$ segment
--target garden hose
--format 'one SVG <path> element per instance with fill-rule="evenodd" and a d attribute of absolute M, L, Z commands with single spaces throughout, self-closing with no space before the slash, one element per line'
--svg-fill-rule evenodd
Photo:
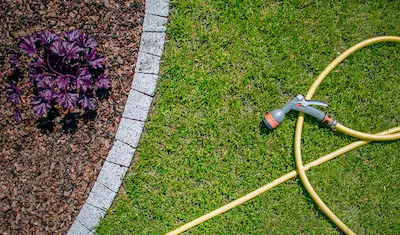
<path fill-rule="evenodd" d="M 331 221 L 337 225 L 345 234 L 356 234 L 348 227 L 328 208 L 315 191 L 311 185 L 305 172 L 312 167 L 317 166 L 349 151 L 373 141 L 388 141 L 400 139 L 400 126 L 375 134 L 369 134 L 350 129 L 339 123 L 328 115 L 317 109 L 309 105 L 317 105 L 326 106 L 326 104 L 320 101 L 310 100 L 323 80 L 336 66 L 353 53 L 358 50 L 369 45 L 381 42 L 396 42 L 400 43 L 400 37 L 394 36 L 381 36 L 366 40 L 355 45 L 348 49 L 328 65 L 313 83 L 306 96 L 298 95 L 282 108 L 270 112 L 265 115 L 263 119 L 268 128 L 273 129 L 277 127 L 282 121 L 286 113 L 292 110 L 299 111 L 296 127 L 294 149 L 295 147 L 295 153 L 296 169 L 253 191 L 248 194 L 225 205 L 194 220 L 166 234 L 173 235 L 179 234 L 197 225 L 229 210 L 273 188 L 282 183 L 299 175 L 301 181 L 313 200 Z M 308 164 L 303 165 L 301 153 L 301 137 L 304 120 L 304 113 L 314 116 L 327 125 L 347 135 L 361 139 L 322 157 Z"/>

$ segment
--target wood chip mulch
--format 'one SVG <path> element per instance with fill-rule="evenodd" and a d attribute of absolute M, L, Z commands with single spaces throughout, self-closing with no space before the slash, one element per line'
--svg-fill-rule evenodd
<path fill-rule="evenodd" d="M 23 123 L 16 123 L 12 118 L 13 110 L 6 101 L 5 88 L 5 79 L 0 80 L 0 234 L 66 234 L 87 197 L 111 146 L 121 117 L 133 77 L 133 73 L 138 51 L 144 13 L 144 0 L 118 1 L 105 0 L 99 1 L 43 1 L 5 0 L 0 2 L 0 72 L 6 69 L 10 51 L 17 49 L 16 38 L 29 35 L 34 32 L 46 29 L 52 30 L 58 33 L 76 29 L 89 33 L 96 39 L 98 51 L 103 54 L 105 59 L 106 73 L 112 82 L 112 89 L 109 98 L 100 102 L 96 120 L 85 124 L 81 119 L 76 134 L 64 134 L 59 126 L 53 133 L 43 135 L 37 127 L 32 110 L 28 107 L 22 113 Z"/>

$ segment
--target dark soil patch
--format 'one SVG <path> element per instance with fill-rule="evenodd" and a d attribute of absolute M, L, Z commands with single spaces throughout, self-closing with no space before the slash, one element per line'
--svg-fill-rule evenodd
<path fill-rule="evenodd" d="M 0 84 L 0 234 L 41 234 L 66 233 L 87 197 L 111 146 L 120 120 L 130 87 L 138 50 L 144 11 L 144 0 L 118 1 L 37 1 L 7 0 L 0 2 L 0 73 L 8 68 L 7 61 L 11 50 L 17 50 L 15 39 L 43 29 L 49 29 L 59 33 L 77 28 L 92 35 L 98 43 L 98 51 L 103 54 L 105 59 L 106 73 L 112 81 L 112 89 L 109 97 L 101 102 L 95 120 L 86 123 L 80 120 L 75 134 L 63 134 L 59 124 L 53 133 L 43 135 L 38 128 L 32 111 L 26 107 L 22 114 L 23 123 L 15 123 L 12 118 L 13 112 L 6 100 L 4 78 Z"/>

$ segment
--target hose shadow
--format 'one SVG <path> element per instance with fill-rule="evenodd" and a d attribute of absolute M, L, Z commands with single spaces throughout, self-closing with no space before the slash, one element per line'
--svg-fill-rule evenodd
<path fill-rule="evenodd" d="M 344 232 L 339 229 L 335 223 L 331 221 L 313 200 L 307 191 L 307 190 L 304 186 L 299 176 L 296 176 L 295 180 L 302 190 L 301 191 L 301 195 L 305 197 L 309 203 L 312 203 L 312 208 L 319 213 L 315 216 L 319 217 L 317 218 L 322 217 L 326 219 L 326 220 L 332 227 L 334 229 L 340 234 L 345 234 Z M 325 129 L 330 132 L 334 131 L 334 135 L 343 134 L 341 133 L 333 130 L 329 127 L 325 125 L 320 121 L 314 118 L 308 117 L 306 115 L 305 119 L 305 123 L 306 122 L 310 125 L 315 125 L 321 128 Z M 287 114 L 286 118 L 291 121 L 297 123 L 298 113 L 296 112 L 291 112 Z M 292 154 L 293 158 L 293 162 L 295 162 L 295 155 L 294 149 L 293 147 Z M 342 135 L 346 138 L 352 139 L 353 138 L 346 135 Z M 296 166 L 295 163 L 293 165 L 296 170 Z M 295 133 L 294 132 L 293 137 L 294 138 Z M 307 163 L 303 163 L 304 165 Z"/>
<path fill-rule="evenodd" d="M 309 203 L 312 203 L 312 208 L 317 212 L 316 215 L 317 218 L 325 218 L 325 219 L 332 227 L 335 230 L 340 234 L 345 234 L 337 227 L 335 223 L 331 221 L 313 200 L 302 183 L 298 175 L 295 180 L 296 180 L 301 189 L 301 195 L 305 197 Z M 310 125 L 315 125 L 319 127 L 319 128 L 323 128 L 330 132 L 334 131 L 334 135 L 342 135 L 342 133 L 333 130 L 329 127 L 324 124 L 320 121 L 314 118 L 305 116 L 305 121 Z M 260 134 L 263 135 L 269 135 L 275 130 L 270 130 L 265 124 L 261 119 L 261 121 L 259 125 Z M 288 112 L 285 118 L 285 121 L 290 122 L 297 123 L 298 113 L 299 112 Z M 292 152 L 293 160 L 293 167 L 296 168 L 295 164 L 294 153 L 294 147 Z M 343 138 L 346 138 L 353 139 L 353 138 L 343 134 Z M 293 135 L 295 135 L 295 132 L 293 132 Z"/>
<path fill-rule="evenodd" d="M 309 203 L 312 203 L 312 208 L 316 211 L 318 211 L 318 217 L 324 217 L 325 219 L 332 227 L 334 229 L 342 235 L 345 235 L 345 233 L 337 227 L 337 225 L 329 219 L 329 217 L 325 215 L 325 214 L 313 200 L 308 193 L 306 189 L 302 183 L 299 176 L 296 176 L 296 179 L 297 183 L 300 187 L 302 189 L 301 194 L 306 198 Z"/>
<path fill-rule="evenodd" d="M 324 129 L 328 132 L 332 133 L 332 135 L 336 136 L 340 136 L 340 138 L 345 139 L 350 141 L 354 141 L 358 140 L 358 139 L 342 133 L 338 131 L 334 128 L 330 127 L 327 125 L 318 120 L 317 119 L 306 115 L 305 118 L 304 123 L 308 125 L 313 125 L 317 126 L 322 129 Z M 293 123 L 297 123 L 298 113 L 299 112 L 290 112 L 286 115 L 286 119 L 288 119 L 288 121 L 292 121 Z"/>

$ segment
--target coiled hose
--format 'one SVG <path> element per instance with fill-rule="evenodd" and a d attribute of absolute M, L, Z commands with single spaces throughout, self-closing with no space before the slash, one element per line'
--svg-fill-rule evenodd
<path fill-rule="evenodd" d="M 282 183 L 299 175 L 300 179 L 310 196 L 330 220 L 334 223 L 346 234 L 356 234 L 348 227 L 328 208 L 315 191 L 310 182 L 305 172 L 312 167 L 317 166 L 351 150 L 364 145 L 372 141 L 388 141 L 400 139 L 400 126 L 375 134 L 369 134 L 350 129 L 338 123 L 334 128 L 343 133 L 356 138 L 359 138 L 360 140 L 343 147 L 308 164 L 303 165 L 301 153 L 301 138 L 304 119 L 304 113 L 300 112 L 297 120 L 294 145 L 295 151 L 296 171 L 294 170 L 255 190 L 246 195 L 227 204 L 192 221 L 166 234 L 173 235 L 179 234 L 201 223 L 227 211 L 273 188 Z M 340 63 L 354 52 L 369 45 L 382 42 L 396 42 L 400 43 L 400 37 L 394 36 L 382 36 L 366 40 L 359 43 L 346 50 L 327 66 L 314 82 L 306 95 L 305 99 L 311 99 L 316 90 L 327 75 Z"/>

